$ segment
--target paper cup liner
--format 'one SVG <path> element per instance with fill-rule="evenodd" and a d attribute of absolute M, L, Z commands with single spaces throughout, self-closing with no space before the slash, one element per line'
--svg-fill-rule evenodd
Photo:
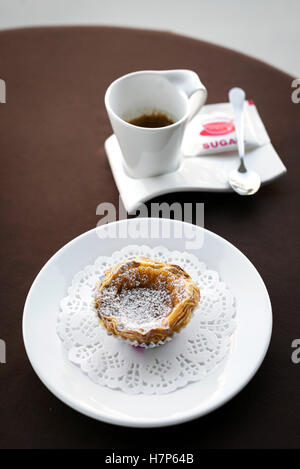
<path fill-rule="evenodd" d="M 153 348 L 158 347 L 165 344 L 173 339 L 173 336 L 177 333 L 173 333 L 173 335 L 167 337 L 163 340 L 161 340 L 156 343 L 152 342 L 148 343 L 139 343 L 137 340 L 133 341 L 129 340 L 131 339 L 126 339 L 120 336 L 116 336 L 107 330 L 104 326 L 102 321 L 98 316 L 98 322 L 101 327 L 106 331 L 107 335 L 111 336 L 120 341 L 127 344 L 132 346 L 135 348 L 140 349 L 144 349 L 144 350 Z"/>
<path fill-rule="evenodd" d="M 185 328 L 190 322 L 196 311 L 198 307 L 196 307 L 192 312 L 190 318 L 190 319 L 186 325 L 182 327 L 181 328 L 178 332 L 173 332 L 172 336 L 168 336 L 163 340 L 159 341 L 156 343 L 152 342 L 148 343 L 139 343 L 137 340 L 133 341 L 129 340 L 131 339 L 126 339 L 120 336 L 116 336 L 107 330 L 104 326 L 102 321 L 97 314 L 99 325 L 106 331 L 107 335 L 112 336 L 122 342 L 130 345 L 138 349 L 151 349 L 165 344 L 169 342 Z"/>

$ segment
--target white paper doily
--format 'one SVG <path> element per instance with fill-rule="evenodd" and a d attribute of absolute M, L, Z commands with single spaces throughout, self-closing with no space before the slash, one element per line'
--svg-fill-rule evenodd
<path fill-rule="evenodd" d="M 88 375 L 95 383 L 130 393 L 165 394 L 184 386 L 188 383 L 202 379 L 214 370 L 227 357 L 235 327 L 235 300 L 228 288 L 220 279 L 217 272 L 210 270 L 191 253 L 171 251 L 162 246 L 154 247 L 133 245 L 126 247 L 109 257 L 100 256 L 93 265 L 89 265 L 75 275 L 68 290 L 68 295 L 61 300 L 61 310 L 58 317 L 57 330 L 70 361 L 80 366 L 82 371 Z M 201 300 L 188 325 L 169 342 L 159 347 L 145 350 L 135 348 L 107 334 L 105 329 L 99 325 L 94 306 L 94 298 L 95 286 L 106 270 L 119 261 L 140 256 L 143 256 L 178 265 L 188 272 L 200 289 Z"/>

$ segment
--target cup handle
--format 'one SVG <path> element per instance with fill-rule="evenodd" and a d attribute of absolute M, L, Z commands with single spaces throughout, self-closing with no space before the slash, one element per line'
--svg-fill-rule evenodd
<path fill-rule="evenodd" d="M 207 91 L 205 87 L 201 82 L 199 76 L 194 72 L 190 70 L 184 69 L 177 70 L 169 70 L 158 72 L 160 73 L 182 92 L 185 93 L 189 100 L 189 121 L 193 118 L 205 103 L 207 98 Z"/>

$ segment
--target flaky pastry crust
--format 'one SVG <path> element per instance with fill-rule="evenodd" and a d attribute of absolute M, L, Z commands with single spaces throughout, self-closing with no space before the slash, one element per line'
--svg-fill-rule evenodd
<path fill-rule="evenodd" d="M 187 273 L 182 268 L 177 265 L 162 262 L 144 257 L 141 257 L 131 260 L 120 262 L 107 271 L 104 278 L 97 289 L 95 297 L 95 305 L 99 318 L 106 329 L 115 336 L 119 336 L 125 339 L 142 344 L 157 343 L 164 340 L 177 332 L 189 322 L 192 312 L 199 302 L 200 298 L 200 290 Z M 132 280 L 134 272 L 134 279 L 139 278 L 139 282 L 140 286 L 151 288 L 159 288 L 162 281 L 170 293 L 172 300 L 172 307 L 170 313 L 159 321 L 159 326 L 149 330 L 143 330 L 143 326 L 135 329 L 120 327 L 118 317 L 106 315 L 101 307 L 104 292 L 106 288 L 113 284 L 117 291 L 127 290 L 135 287 Z"/>

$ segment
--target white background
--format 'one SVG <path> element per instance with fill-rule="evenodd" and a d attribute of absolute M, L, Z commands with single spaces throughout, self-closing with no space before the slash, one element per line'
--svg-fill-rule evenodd
<path fill-rule="evenodd" d="M 300 77 L 300 61 L 299 57 L 300 43 L 300 0 L 147 0 L 0 0 L 0 29 L 34 25 L 71 24 L 90 24 L 121 25 L 155 29 L 170 30 L 219 44 L 245 53 L 263 60 L 289 73 L 295 77 Z"/>

